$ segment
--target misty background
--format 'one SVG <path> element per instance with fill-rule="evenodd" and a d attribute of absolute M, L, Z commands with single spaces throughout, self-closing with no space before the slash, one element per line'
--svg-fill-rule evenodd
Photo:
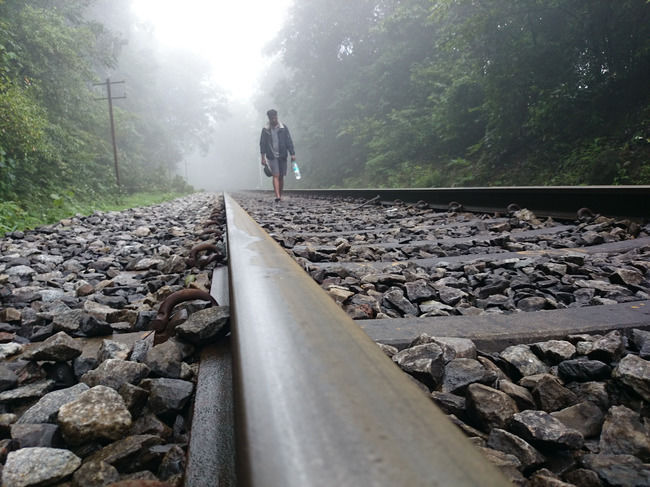
<path fill-rule="evenodd" d="M 285 22 L 290 0 L 283 0 L 271 3 L 257 0 L 247 0 L 231 5 L 205 0 L 192 0 L 180 3 L 172 0 L 98 0 L 91 3 L 86 15 L 107 27 L 120 38 L 121 43 L 118 66 L 104 71 L 103 75 L 112 79 L 128 79 L 127 93 L 148 99 L 149 103 L 166 106 L 168 112 L 175 111 L 166 119 L 171 120 L 182 112 L 181 128 L 170 133 L 179 143 L 175 172 L 196 189 L 212 191 L 259 188 L 268 186 L 262 178 L 258 141 L 261 128 L 266 121 L 265 111 L 276 106 L 271 93 L 271 85 L 279 76 L 268 73 L 272 66 L 278 66 L 277 56 L 264 51 Z M 197 125 L 195 134 L 183 140 L 183 130 L 192 125 Z M 147 73 L 135 71 L 145 58 L 148 63 Z M 116 101 L 127 109 L 137 101 Z M 148 90 L 156 91 L 159 99 L 142 94 Z"/>
<path fill-rule="evenodd" d="M 0 226 L 29 210 L 34 214 L 123 194 L 271 187 L 260 172 L 258 140 L 268 108 L 276 108 L 292 134 L 303 179 L 287 178 L 286 188 L 629 184 L 650 184 L 650 3 L 645 0 L 493 0 L 484 3 L 473 0 L 293 0 L 220 2 L 201 0 L 0 0 Z M 107 79 L 111 80 L 120 182 L 115 171 L 107 102 Z"/>

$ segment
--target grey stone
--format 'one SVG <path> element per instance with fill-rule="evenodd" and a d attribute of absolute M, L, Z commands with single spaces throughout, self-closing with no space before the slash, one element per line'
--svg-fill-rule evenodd
<path fill-rule="evenodd" d="M 529 487 L 576 487 L 572 484 L 570 484 L 563 481 L 555 474 L 546 468 L 542 468 L 530 476 L 529 481 Z"/>
<path fill-rule="evenodd" d="M 73 360 L 73 370 L 76 377 L 79 378 L 83 376 L 87 372 L 97 367 L 98 363 L 96 357 L 86 356 L 82 355 Z"/>
<path fill-rule="evenodd" d="M 609 276 L 610 281 L 615 284 L 620 284 L 630 286 L 636 286 L 641 284 L 643 280 L 643 274 L 637 270 L 629 269 L 621 269 L 617 269 L 617 270 Z"/>
<path fill-rule="evenodd" d="M 18 377 L 15 372 L 7 367 L 3 364 L 0 364 L 0 392 L 15 387 L 18 381 Z"/>
<path fill-rule="evenodd" d="M 599 478 L 597 473 L 592 470 L 582 468 L 578 468 L 564 474 L 563 477 L 566 481 L 572 484 L 576 487 L 602 487 L 603 485 Z"/>
<path fill-rule="evenodd" d="M 146 358 L 146 355 L 151 348 L 153 347 L 154 335 L 150 334 L 145 338 L 137 340 L 134 344 L 131 354 L 130 360 L 137 362 L 144 362 Z"/>
<path fill-rule="evenodd" d="M 516 304 L 517 308 L 523 311 L 528 312 L 539 311 L 545 309 L 547 306 L 547 302 L 546 298 L 539 296 L 531 296 L 519 300 Z"/>
<path fill-rule="evenodd" d="M 455 311 L 453 307 L 438 301 L 434 300 L 426 300 L 418 303 L 421 313 L 425 314 L 428 316 L 448 316 Z"/>
<path fill-rule="evenodd" d="M 442 379 L 444 371 L 444 363 L 443 352 L 440 346 L 434 343 L 429 343 L 408 348 L 401 351 L 394 355 L 392 359 L 400 368 L 433 389 L 439 385 Z"/>
<path fill-rule="evenodd" d="M 88 462 L 95 462 L 102 461 L 112 465 L 121 472 L 136 472 L 140 470 L 146 470 L 152 458 L 148 453 L 149 448 L 159 444 L 163 441 L 160 437 L 153 435 L 132 435 L 110 444 L 89 456 L 86 460 Z"/>
<path fill-rule="evenodd" d="M 120 475 L 116 468 L 105 462 L 100 461 L 96 462 L 86 462 L 73 474 L 72 485 L 74 487 L 104 487 L 120 481 Z"/>
<path fill-rule="evenodd" d="M 520 376 L 528 376 L 548 372 L 549 368 L 542 362 L 536 356 L 527 345 L 517 345 L 508 347 L 500 353 L 501 358 L 512 368 L 514 372 Z"/>
<path fill-rule="evenodd" d="M 443 359 L 448 362 L 454 359 L 466 358 L 469 359 L 476 359 L 477 355 L 477 350 L 475 345 L 472 340 L 464 338 L 452 337 L 430 337 L 427 339 L 422 339 L 427 335 L 425 334 L 419 336 L 422 343 L 434 343 L 439 345 L 443 351 Z"/>
<path fill-rule="evenodd" d="M 587 454 L 582 457 L 582 463 L 585 468 L 595 471 L 601 480 L 605 482 L 609 486 L 615 487 L 646 486 L 650 485 L 650 466 L 644 463 L 639 459 L 631 455 L 601 455 Z"/>
<path fill-rule="evenodd" d="M 646 360 L 650 358 L 650 331 L 642 330 L 638 329 L 634 329 L 632 332 L 632 342 L 636 350 L 639 351 L 639 356 Z"/>
<path fill-rule="evenodd" d="M 62 362 L 71 360 L 81 355 L 82 351 L 81 345 L 77 344 L 75 340 L 62 331 L 52 336 L 46 340 L 36 348 L 28 353 L 24 354 L 24 358 L 39 361 L 49 361 Z"/>
<path fill-rule="evenodd" d="M 23 413 L 23 415 L 18 419 L 17 423 L 51 423 L 56 422 L 58 412 L 61 406 L 77 399 L 81 393 L 86 391 L 90 388 L 85 384 L 81 383 L 69 388 L 57 390 L 49 393 L 44 396 L 34 405 Z"/>
<path fill-rule="evenodd" d="M 564 381 L 568 382 L 572 381 L 583 382 L 606 379 L 611 375 L 611 367 L 608 365 L 598 360 L 577 359 L 562 361 L 558 367 L 558 374 Z"/>
<path fill-rule="evenodd" d="M 630 354 L 621 359 L 621 360 L 612 373 L 613 377 L 631 388 L 647 401 L 650 401 L 650 362 L 634 355 Z"/>
<path fill-rule="evenodd" d="M 584 444 L 584 439 L 578 431 L 567 427 L 561 422 L 544 411 L 539 411 L 527 410 L 513 415 L 508 428 L 511 432 L 519 436 L 529 443 L 538 446 L 545 446 L 563 448 L 579 448 Z"/>
<path fill-rule="evenodd" d="M 419 279 L 414 281 L 405 283 L 405 286 L 408 299 L 413 302 L 418 302 L 430 299 L 435 296 L 435 292 L 432 288 L 428 286 L 426 280 L 422 279 Z"/>
<path fill-rule="evenodd" d="M 84 392 L 75 400 L 62 406 L 59 411 L 57 420 L 65 439 L 71 444 L 79 444 L 98 439 L 106 439 L 115 440 L 120 438 L 130 427 L 132 423 L 131 416 L 121 397 L 115 390 L 105 386 L 99 385 Z"/>
<path fill-rule="evenodd" d="M 501 280 L 496 280 L 483 287 L 478 289 L 478 298 L 484 299 L 491 295 L 498 294 L 502 294 L 505 290 L 509 288 L 509 282 L 504 279 L 499 279 Z"/>
<path fill-rule="evenodd" d="M 401 313 L 416 316 L 419 314 L 419 308 L 404 297 L 403 291 L 400 288 L 394 287 L 385 292 L 383 297 L 384 303 L 388 303 L 389 306 L 397 310 Z"/>
<path fill-rule="evenodd" d="M 113 329 L 107 322 L 99 319 L 94 316 L 88 315 L 84 315 L 81 320 L 78 328 L 78 332 L 86 336 L 90 337 L 99 336 L 103 336 L 112 334 Z"/>
<path fill-rule="evenodd" d="M 41 424 L 13 424 L 11 427 L 11 438 L 19 442 L 20 448 L 33 447 L 42 447 L 53 448 L 61 446 L 61 438 L 58 425 L 43 423 Z"/>
<path fill-rule="evenodd" d="M 50 448 L 35 447 L 31 448 L 23 448 L 9 453 L 2 474 L 2 486 L 21 487 L 53 484 L 64 479 L 73 473 L 81 464 L 81 459 L 68 450 Z"/>
<path fill-rule="evenodd" d="M 606 384 L 602 382 L 592 382 L 583 383 L 575 382 L 567 384 L 567 388 L 571 389 L 581 401 L 589 401 L 595 404 L 603 411 L 607 411 L 610 406 L 610 402 L 609 395 L 607 391 Z"/>
<path fill-rule="evenodd" d="M 197 345 L 203 345 L 211 342 L 226 334 L 229 328 L 230 308 L 227 306 L 216 306 L 193 312 L 186 321 L 175 328 L 177 334 L 185 340 Z"/>
<path fill-rule="evenodd" d="M 107 386 L 117 390 L 125 383 L 137 384 L 144 378 L 148 376 L 149 372 L 147 365 L 135 362 L 117 359 L 108 359 L 101 363 L 97 368 L 86 373 L 81 377 L 80 381 L 91 387 L 99 385 Z"/>
<path fill-rule="evenodd" d="M 450 306 L 454 306 L 458 304 L 462 299 L 467 297 L 469 295 L 467 293 L 459 289 L 453 287 L 445 286 L 436 287 L 437 292 L 438 290 L 439 297 L 442 302 Z"/>
<path fill-rule="evenodd" d="M 147 379 L 143 380 L 140 386 L 149 392 L 148 408 L 155 414 L 164 414 L 181 410 L 190 398 L 194 388 L 191 382 L 178 379 L 161 378 L 159 379 Z"/>
<path fill-rule="evenodd" d="M 455 394 L 443 392 L 433 391 L 430 396 L 436 404 L 447 414 L 452 414 L 458 417 L 464 417 L 466 408 L 466 399 Z"/>
<path fill-rule="evenodd" d="M 84 312 L 88 314 L 93 316 L 99 320 L 111 323 L 112 322 L 117 322 L 122 315 L 119 310 L 96 302 L 91 300 L 85 300 L 83 308 Z"/>
<path fill-rule="evenodd" d="M 534 447 L 519 437 L 499 428 L 493 428 L 490 433 L 486 444 L 491 448 L 513 455 L 521 462 L 523 469 L 528 469 L 533 468 L 542 464 L 546 461 L 545 457 Z"/>
<path fill-rule="evenodd" d="M 150 369 L 153 374 L 163 377 L 174 378 L 180 377 L 181 373 L 181 361 L 192 353 L 194 349 L 191 345 L 182 343 L 174 339 L 170 339 L 165 342 L 151 348 L 147 353 L 144 362 Z"/>
<path fill-rule="evenodd" d="M 582 402 L 558 411 L 552 412 L 551 416 L 561 421 L 566 426 L 580 432 L 584 438 L 591 438 L 599 435 L 600 433 L 604 418 L 602 410 L 595 404 L 589 401 L 582 401 Z"/>
<path fill-rule="evenodd" d="M 624 406 L 612 406 L 608 412 L 602 427 L 602 432 L 600 438 L 600 453 L 614 455 L 625 454 L 634 455 L 647 463 L 650 459 L 650 437 L 644 426 L 638 413 L 631 410 Z"/>
<path fill-rule="evenodd" d="M 576 349 L 574 345 L 567 341 L 561 340 L 551 340 L 543 342 L 537 343 L 531 345 L 532 351 L 544 361 L 551 364 L 557 364 L 563 361 L 571 359 L 576 353 Z"/>
<path fill-rule="evenodd" d="M 490 387 L 480 384 L 471 384 L 467 389 L 466 400 L 467 398 L 467 410 L 469 415 L 488 432 L 493 427 L 504 428 L 510 419 L 518 410 L 515 401 L 506 394 Z"/>
<path fill-rule="evenodd" d="M 489 384 L 493 383 L 496 379 L 496 375 L 492 372 L 485 369 L 481 363 L 476 360 L 467 358 L 459 358 L 450 361 L 445 367 L 442 385 L 442 392 L 461 393 L 471 384 L 476 382 L 480 383 Z"/>
<path fill-rule="evenodd" d="M 494 372 L 498 380 L 506 380 L 508 379 L 506 375 L 493 361 L 486 357 L 482 356 L 476 356 L 477 359 L 486 369 Z"/>
<path fill-rule="evenodd" d="M 17 265 L 9 268 L 4 271 L 9 276 L 16 276 L 25 277 L 30 276 L 38 272 L 28 266 L 24 265 Z"/>
<path fill-rule="evenodd" d="M 68 362 L 45 362 L 42 366 L 46 373 L 47 378 L 55 381 L 54 388 L 65 388 L 70 387 L 77 383 L 77 381 L 72 368 Z"/>
<path fill-rule="evenodd" d="M 181 447 L 177 445 L 172 445 L 170 449 L 165 453 L 158 471 L 159 477 L 162 480 L 167 480 L 176 475 L 183 474 L 185 470 L 185 466 L 186 462 L 185 457 L 185 453 Z"/>
<path fill-rule="evenodd" d="M 97 362 L 100 364 L 106 360 L 111 359 L 127 360 L 132 348 L 125 344 L 113 340 L 103 339 L 97 353 Z"/>
<path fill-rule="evenodd" d="M 23 386 L 0 393 L 0 404 L 5 403 L 10 403 L 31 400 L 39 398 L 51 389 L 54 385 L 54 381 L 50 380 L 40 380 Z"/>
<path fill-rule="evenodd" d="M 119 388 L 118 391 L 122 397 L 128 410 L 131 414 L 132 418 L 137 418 L 141 413 L 148 399 L 148 393 L 146 390 L 125 381 Z"/>
<path fill-rule="evenodd" d="M 577 402 L 577 396 L 570 390 L 561 385 L 558 381 L 550 377 L 545 377 L 537 383 L 531 392 L 539 409 L 550 412 L 565 408 Z"/>
<path fill-rule="evenodd" d="M 508 380 L 498 380 L 497 386 L 498 390 L 505 393 L 515 401 L 519 410 L 533 409 L 536 408 L 535 400 L 530 392 L 525 387 L 515 384 Z"/>
<path fill-rule="evenodd" d="M 613 331 L 600 338 L 593 342 L 591 351 L 589 352 L 588 357 L 593 360 L 599 360 L 608 363 L 619 359 L 623 355 L 625 348 L 623 337 L 619 331 Z"/>
<path fill-rule="evenodd" d="M 152 413 L 147 413 L 138 418 L 133 424 L 129 432 L 129 435 L 156 435 L 166 441 L 170 440 L 173 433 L 172 429 L 160 420 Z"/>
<path fill-rule="evenodd" d="M 452 423 L 459 427 L 463 433 L 467 436 L 471 438 L 476 437 L 480 438 L 485 441 L 487 441 L 488 435 L 480 430 L 474 428 L 458 418 L 455 415 L 451 414 L 448 417 Z"/>
<path fill-rule="evenodd" d="M 53 318 L 53 327 L 55 331 L 64 331 L 73 334 L 79 330 L 83 318 L 85 314 L 81 309 L 72 309 L 61 313 L 57 313 Z"/>
<path fill-rule="evenodd" d="M 165 260 L 158 258 L 144 258 L 137 261 L 133 266 L 128 266 L 129 270 L 134 270 L 139 271 L 151 269 L 159 269 L 165 266 Z"/>

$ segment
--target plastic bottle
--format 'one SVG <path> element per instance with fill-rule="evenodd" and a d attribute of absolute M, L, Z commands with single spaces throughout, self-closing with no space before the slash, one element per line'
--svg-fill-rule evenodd
<path fill-rule="evenodd" d="M 297 162 L 293 161 L 292 166 L 294 174 L 296 179 L 299 180 L 301 179 L 301 176 L 299 168 Z"/>

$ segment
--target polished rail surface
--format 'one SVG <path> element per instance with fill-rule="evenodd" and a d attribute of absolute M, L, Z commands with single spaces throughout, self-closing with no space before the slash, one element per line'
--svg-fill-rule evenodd
<path fill-rule="evenodd" d="M 319 287 L 239 206 L 229 195 L 225 195 L 228 229 L 233 364 L 238 484 L 258 486 L 432 486 L 474 486 L 509 485 L 505 478 L 485 459 L 419 388 L 412 383 L 379 348 Z"/>

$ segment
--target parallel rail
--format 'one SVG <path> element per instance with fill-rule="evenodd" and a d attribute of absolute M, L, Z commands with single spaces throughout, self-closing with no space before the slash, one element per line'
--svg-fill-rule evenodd
<path fill-rule="evenodd" d="M 504 212 L 510 203 L 529 209 L 541 216 L 551 216 L 555 218 L 574 219 L 577 211 L 582 208 L 588 208 L 595 213 L 615 217 L 646 219 L 650 217 L 650 185 L 636 186 L 579 186 L 575 187 L 553 186 L 446 188 L 427 189 L 429 188 L 359 189 L 306 190 L 290 190 L 286 193 L 303 196 L 346 197 L 370 199 L 378 195 L 382 201 L 401 200 L 407 202 L 425 201 L 435 208 L 447 209 L 450 202 L 457 202 L 469 211 Z"/>

